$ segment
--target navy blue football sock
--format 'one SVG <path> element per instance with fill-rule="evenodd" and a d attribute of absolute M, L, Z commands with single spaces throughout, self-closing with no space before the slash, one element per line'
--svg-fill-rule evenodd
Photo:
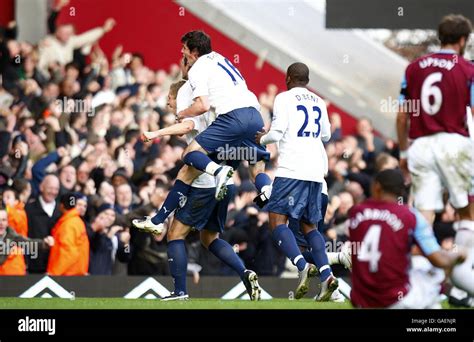
<path fill-rule="evenodd" d="M 170 272 L 173 278 L 174 284 L 174 293 L 177 295 L 183 294 L 187 294 L 186 284 L 187 262 L 187 254 L 184 240 L 174 240 L 168 242 L 167 250 Z"/>
<path fill-rule="evenodd" d="M 231 245 L 224 240 L 217 238 L 209 245 L 208 250 L 214 254 L 218 258 L 227 265 L 237 272 L 241 279 L 244 277 L 245 267 L 242 261 L 239 257 L 234 251 Z"/>
<path fill-rule="evenodd" d="M 302 253 L 302 254 L 307 263 L 315 264 L 315 262 L 312 254 L 311 251 L 307 250 L 303 252 Z"/>
<path fill-rule="evenodd" d="M 262 188 L 267 185 L 270 185 L 272 182 L 270 177 L 265 173 L 260 173 L 256 175 L 255 181 L 255 185 L 259 193 L 262 192 Z"/>
<path fill-rule="evenodd" d="M 321 218 L 317 225 L 318 230 L 321 231 L 322 231 L 324 224 L 324 220 L 328 205 L 328 195 L 327 195 L 323 193 L 321 197 Z"/>
<path fill-rule="evenodd" d="M 207 173 L 214 176 L 220 171 L 221 167 L 220 165 L 212 161 L 205 153 L 198 151 L 193 151 L 186 154 L 183 159 L 184 163 L 195 168 L 199 170 Z"/>
<path fill-rule="evenodd" d="M 328 258 L 325 249 L 325 242 L 323 237 L 320 232 L 316 229 L 313 230 L 304 236 L 311 248 L 311 253 L 314 259 L 314 263 L 317 267 L 319 271 L 320 275 L 320 280 L 322 281 L 326 280 L 331 273 L 331 269 L 329 265 Z"/>
<path fill-rule="evenodd" d="M 272 237 L 277 244 L 281 250 L 292 262 L 301 272 L 307 264 L 304 258 L 301 254 L 296 242 L 295 238 L 292 232 L 286 224 L 281 224 L 274 229 L 272 233 Z"/>
<path fill-rule="evenodd" d="M 151 220 L 155 224 L 159 224 L 164 222 L 168 217 L 178 206 L 180 202 L 188 193 L 191 187 L 190 185 L 186 184 L 180 180 L 176 180 L 175 184 L 171 189 L 167 197 L 158 212 Z"/>

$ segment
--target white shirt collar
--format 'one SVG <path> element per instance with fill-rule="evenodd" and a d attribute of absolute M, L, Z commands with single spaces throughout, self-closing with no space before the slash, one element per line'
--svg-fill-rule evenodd
<path fill-rule="evenodd" d="M 39 201 L 43 210 L 44 210 L 49 217 L 52 217 L 56 206 L 56 202 L 54 201 L 49 203 L 45 202 L 41 195 L 39 197 Z"/>

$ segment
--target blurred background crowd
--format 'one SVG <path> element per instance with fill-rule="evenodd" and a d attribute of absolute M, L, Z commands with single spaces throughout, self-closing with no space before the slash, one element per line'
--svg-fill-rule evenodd
<path fill-rule="evenodd" d="M 78 252 L 71 257 L 70 264 L 86 263 L 86 267 L 69 273 L 57 265 L 67 262 L 51 256 L 47 248 L 41 250 L 36 258 L 27 255 L 23 267 L 9 269 L 5 260 L 0 259 L 0 274 L 49 273 L 55 275 L 97 275 L 118 274 L 141 275 L 169 275 L 166 250 L 166 232 L 157 237 L 131 229 L 131 220 L 152 213 L 160 207 L 182 164 L 180 158 L 186 143 L 182 137 L 165 138 L 146 145 L 140 139 L 140 132 L 156 130 L 175 123 L 175 117 L 166 108 L 169 85 L 181 79 L 179 66 L 173 63 L 168 70 L 151 70 L 139 51 L 125 51 L 118 45 L 111 58 L 107 58 L 99 46 L 100 39 L 114 29 L 115 19 L 107 19 L 103 25 L 77 35 L 71 24 L 57 24 L 58 14 L 68 1 L 62 0 L 53 8 L 48 21 L 49 35 L 36 45 L 17 40 L 18 26 L 14 21 L 2 28 L 0 35 L 0 190 L 3 206 L 8 214 L 8 226 L 20 236 L 33 239 L 43 239 L 51 235 L 55 237 L 55 245 L 66 244 L 78 249 L 71 234 L 59 234 L 67 225 L 70 209 L 60 196 L 74 192 L 75 207 L 87 233 L 87 257 Z M 342 130 L 341 117 L 337 112 L 329 112 L 333 136 L 326 146 L 329 162 L 328 184 L 330 201 L 322 230 L 331 247 L 347 239 L 347 214 L 349 209 L 369 196 L 371 180 L 376 171 L 397 166 L 398 150 L 395 142 L 380 136 L 366 117 L 358 120 L 355 134 L 347 134 Z M 243 162 L 235 176 L 238 191 L 230 206 L 224 239 L 233 245 L 247 267 L 262 275 L 284 275 L 292 271 L 285 257 L 280 254 L 270 237 L 267 214 L 252 204 L 257 191 L 249 179 L 247 166 Z M 195 275 L 232 275 L 232 271 L 222 264 L 202 247 L 197 234 L 191 234 L 187 240 L 190 273 Z M 449 207 L 440 215 L 435 227 L 439 240 L 448 247 L 454 235 L 451 224 L 454 219 L 454 211 Z M 268 79 L 267 91 L 260 94 L 261 111 L 267 125 L 271 123 L 273 100 L 281 90 Z M 273 156 L 266 169 L 272 178 L 277 154 L 276 146 L 268 146 Z M 5 229 L 0 221 L 0 237 Z"/>

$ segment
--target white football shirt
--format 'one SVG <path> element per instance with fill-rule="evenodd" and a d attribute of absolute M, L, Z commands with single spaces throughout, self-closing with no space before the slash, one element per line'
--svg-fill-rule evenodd
<path fill-rule="evenodd" d="M 215 114 L 210 111 L 198 116 L 183 119 L 183 121 L 194 121 L 194 129 L 186 135 L 186 141 L 189 145 L 198 134 L 205 130 L 215 119 Z M 178 91 L 176 100 L 177 112 L 181 111 L 189 107 L 193 102 L 193 93 L 189 81 L 187 81 Z M 195 179 L 191 185 L 192 187 L 201 188 L 215 188 L 215 178 L 207 173 L 203 173 Z M 233 184 L 232 177 L 227 184 Z"/>
<path fill-rule="evenodd" d="M 301 87 L 295 87 L 276 96 L 274 103 L 273 116 L 270 132 L 263 136 L 261 142 L 265 145 L 271 143 L 278 142 L 279 148 L 278 166 L 275 176 L 308 181 L 323 182 L 324 176 L 327 171 L 328 160 L 322 142 L 330 139 L 331 133 L 326 104 L 322 98 L 305 88 Z"/>
<path fill-rule="evenodd" d="M 193 93 L 193 99 L 200 96 L 208 96 L 210 105 L 215 111 L 217 115 L 224 114 L 239 108 L 253 107 L 259 110 L 260 106 L 257 97 L 249 90 L 243 77 L 237 68 L 227 59 L 218 53 L 212 52 L 198 58 L 189 71 L 188 76 Z"/>

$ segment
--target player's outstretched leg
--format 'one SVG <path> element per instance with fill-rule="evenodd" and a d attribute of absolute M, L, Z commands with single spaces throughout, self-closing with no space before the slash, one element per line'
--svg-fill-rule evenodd
<path fill-rule="evenodd" d="M 216 192 L 215 197 L 217 200 L 221 200 L 225 197 L 227 188 L 226 185 L 228 180 L 232 177 L 234 170 L 232 167 L 224 165 L 220 165 L 213 161 L 203 152 L 194 150 L 194 151 L 189 152 L 184 156 L 183 160 L 186 164 L 215 177 L 216 181 Z M 194 141 L 190 146 L 197 143 Z"/>
<path fill-rule="evenodd" d="M 327 253 L 329 265 L 340 264 L 344 266 L 351 271 L 352 266 L 351 255 L 351 250 L 345 243 L 339 252 L 329 252 Z M 337 288 L 332 294 L 329 301 L 336 302 L 344 302 L 345 300 L 344 296 L 340 293 Z M 302 251 L 302 255 L 308 263 L 316 264 L 315 263 L 313 256 L 310 250 Z M 318 298 L 319 294 L 313 298 L 316 300 L 320 300 Z"/>
<path fill-rule="evenodd" d="M 180 170 L 174 185 L 170 190 L 166 198 L 158 212 L 155 216 L 151 217 L 146 216 L 144 219 L 136 219 L 131 222 L 137 229 L 155 234 L 160 234 L 163 230 L 163 224 L 172 212 L 179 207 L 183 207 L 186 202 L 187 196 L 190 190 L 192 181 L 200 174 L 200 172 L 185 165 Z"/>
<path fill-rule="evenodd" d="M 250 299 L 254 301 L 260 300 L 261 290 L 258 281 L 258 276 L 254 271 L 246 269 L 242 261 L 235 252 L 231 245 L 224 240 L 218 238 L 218 233 L 205 230 L 201 232 L 201 240 L 204 246 L 219 259 L 236 272 L 239 276 L 245 286 Z"/>
<path fill-rule="evenodd" d="M 328 259 L 329 265 L 335 265 L 339 264 L 344 266 L 347 269 L 352 270 L 351 249 L 344 244 L 340 252 L 327 252 Z M 315 262 L 313 257 L 311 251 L 307 250 L 301 253 L 306 261 L 314 264 Z"/>

